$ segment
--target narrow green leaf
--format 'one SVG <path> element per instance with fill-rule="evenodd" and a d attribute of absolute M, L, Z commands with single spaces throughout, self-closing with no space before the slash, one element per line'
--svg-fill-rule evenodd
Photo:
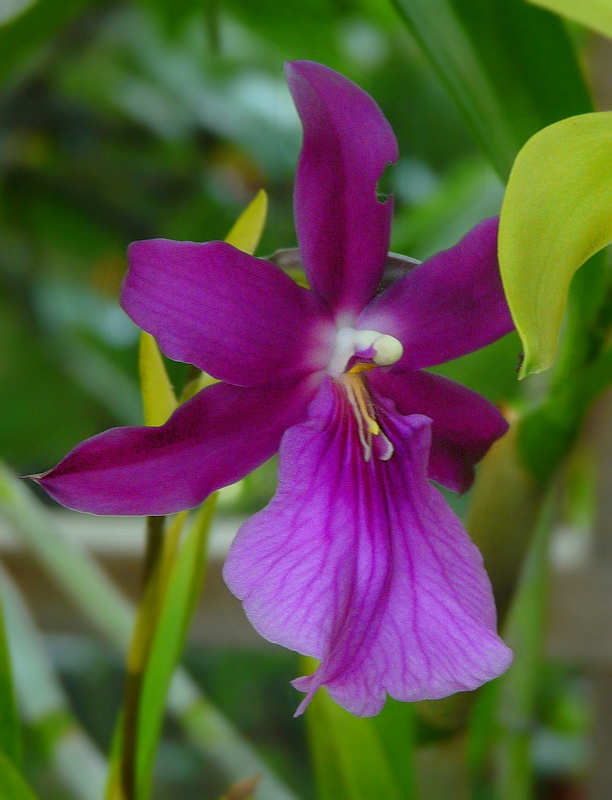
<path fill-rule="evenodd" d="M 144 799 L 149 796 L 154 762 L 166 704 L 166 697 L 171 678 L 182 652 L 192 616 L 201 588 L 207 561 L 206 556 L 208 537 L 213 517 L 216 495 L 210 496 L 196 516 L 172 569 L 164 602 L 157 626 L 142 686 L 139 723 L 137 765 L 137 796 Z"/>
<path fill-rule="evenodd" d="M 145 424 L 149 426 L 161 426 L 166 422 L 177 407 L 177 400 L 160 352 L 155 339 L 149 334 L 143 331 L 140 339 L 139 362 L 140 382 L 143 401 Z"/>
<path fill-rule="evenodd" d="M 409 800 L 411 794 L 401 791 L 395 778 L 386 753 L 377 731 L 375 719 L 357 718 L 345 711 L 330 698 L 325 689 L 321 689 L 312 700 L 306 712 L 306 719 L 318 790 L 319 800 L 371 800 L 378 797 L 387 800 Z M 312 671 L 315 661 L 304 659 L 305 671 Z M 410 740 L 407 755 L 409 759 Z"/>
<path fill-rule="evenodd" d="M 612 38 L 612 3 L 608 0 L 528 0 L 532 3 L 555 13 L 565 16 L 602 34 Z"/>
<path fill-rule="evenodd" d="M 485 3 L 480 0 L 394 0 L 395 4 L 460 108 L 480 143 L 502 177 L 506 178 L 519 147 L 537 130 L 561 118 L 591 110 L 590 100 L 570 43 L 560 21 L 520 0 L 501 0 Z"/>
<path fill-rule="evenodd" d="M 265 224 L 268 206 L 267 193 L 261 189 L 255 197 L 242 213 L 226 237 L 226 242 L 247 253 L 253 254 L 258 246 Z"/>
<path fill-rule="evenodd" d="M 8 757 L 0 750 L 0 797 L 3 800 L 36 800 L 36 797 L 24 780 L 17 771 Z"/>
<path fill-rule="evenodd" d="M 0 607 L 0 748 L 16 765 L 20 764 L 21 758 L 21 735 L 20 724 L 17 709 L 13 682 L 10 653 L 8 648 L 3 611 Z"/>
<path fill-rule="evenodd" d="M 548 369 L 554 362 L 571 280 L 578 268 L 589 258 L 612 240 L 612 111 L 569 118 L 546 128 L 531 138 L 519 154 L 511 173 L 502 209 L 499 236 L 499 259 L 506 295 L 525 353 L 519 377 Z"/>

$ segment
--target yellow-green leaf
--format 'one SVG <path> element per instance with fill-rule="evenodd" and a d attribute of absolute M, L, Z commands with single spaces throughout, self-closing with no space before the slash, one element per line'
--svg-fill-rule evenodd
<path fill-rule="evenodd" d="M 607 36 L 612 38 L 612 0 L 529 0 L 534 4 L 556 13 L 567 17 Z"/>
<path fill-rule="evenodd" d="M 177 407 L 177 400 L 156 341 L 149 333 L 142 332 L 140 341 L 139 364 L 141 389 L 143 401 L 145 424 L 151 426 L 160 426 L 165 423 Z"/>
<path fill-rule="evenodd" d="M 261 189 L 256 196 L 243 212 L 230 231 L 225 240 L 226 242 L 247 253 L 253 254 L 259 242 L 265 224 L 267 212 L 267 193 Z"/>
<path fill-rule="evenodd" d="M 530 139 L 518 155 L 511 173 L 501 213 L 499 236 L 499 259 L 505 291 L 515 324 L 522 341 L 525 354 L 519 377 L 548 369 L 554 362 L 571 280 L 578 268 L 594 254 L 612 241 L 612 112 L 587 114 L 566 119 L 545 128 Z"/>

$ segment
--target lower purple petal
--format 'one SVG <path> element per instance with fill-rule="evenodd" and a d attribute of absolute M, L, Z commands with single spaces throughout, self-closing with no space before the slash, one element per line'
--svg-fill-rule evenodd
<path fill-rule="evenodd" d="M 318 384 L 312 377 L 299 382 L 266 389 L 247 389 L 219 383 L 203 389 L 175 412 L 166 424 L 160 427 L 128 427 L 112 429 L 81 443 L 54 468 L 36 479 L 46 491 L 61 504 L 70 508 L 95 514 L 139 515 L 164 515 L 197 506 L 213 491 L 239 480 L 277 452 L 284 431 L 304 418 Z"/>
<path fill-rule="evenodd" d="M 480 554 L 445 501 L 427 479 L 431 421 L 422 416 L 400 417 L 383 398 L 376 398 L 381 411 L 380 424 L 396 450 L 388 461 L 364 460 L 355 418 L 342 387 L 327 379 L 309 410 L 308 419 L 287 431 L 281 444 L 279 489 L 268 507 L 244 524 L 231 549 L 223 574 L 230 588 L 242 601 L 251 623 L 265 638 L 322 660 L 316 672 L 293 683 L 308 695 L 297 711 L 302 712 L 313 693 L 324 684 L 337 703 L 356 715 L 370 716 L 379 713 L 387 694 L 404 701 L 439 698 L 457 691 L 473 689 L 504 672 L 511 660 L 511 653 L 497 635 L 494 600 Z"/>
<path fill-rule="evenodd" d="M 377 392 L 393 401 L 400 415 L 422 414 L 432 419 L 432 441 L 429 465 L 429 477 L 452 491 L 465 492 L 472 486 L 475 474 L 474 465 L 482 459 L 492 444 L 508 430 L 508 423 L 494 404 L 472 390 L 442 376 L 422 371 L 405 371 L 394 368 L 390 370 L 375 370 L 370 373 L 370 382 Z"/>

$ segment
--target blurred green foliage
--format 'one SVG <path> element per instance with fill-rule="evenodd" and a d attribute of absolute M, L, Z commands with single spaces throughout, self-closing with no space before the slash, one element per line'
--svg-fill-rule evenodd
<path fill-rule="evenodd" d="M 113 425 L 143 422 L 137 380 L 138 331 L 116 304 L 129 241 L 158 236 L 202 241 L 224 237 L 242 208 L 263 185 L 270 196 L 270 212 L 259 255 L 295 244 L 291 200 L 293 173 L 300 143 L 300 127 L 281 72 L 284 59 L 309 58 L 322 61 L 356 81 L 378 101 L 397 134 L 402 158 L 385 176 L 382 189 L 395 193 L 397 211 L 391 249 L 421 259 L 452 244 L 480 219 L 498 213 L 503 195 L 502 176 L 525 138 L 540 126 L 590 106 L 570 41 L 558 20 L 517 0 L 395 0 L 404 17 L 386 0 L 304 0 L 298 4 L 269 0 L 17 0 L 0 9 L 0 455 L 20 473 L 45 470 L 82 439 Z M 290 720 L 296 697 L 286 682 L 299 670 L 292 655 L 273 651 L 257 655 L 227 652 L 189 655 L 212 699 L 250 737 L 277 772 L 302 798 L 315 798 L 314 777 L 307 763 L 304 722 Z M 540 629 L 522 663 L 529 663 L 527 700 L 515 672 L 506 694 L 524 699 L 519 765 L 511 777 L 531 787 L 532 769 L 536 779 L 583 770 L 588 705 L 581 680 L 572 670 L 540 663 Z M 519 386 L 515 374 L 521 345 L 513 334 L 490 347 L 439 369 L 496 401 L 524 407 L 545 393 L 546 377 Z M 472 719 L 470 761 L 475 800 L 493 797 L 492 762 L 517 744 L 513 731 L 497 719 L 503 685 L 495 683 L 481 694 Z M 414 778 L 412 761 L 402 748 L 415 737 L 432 742 L 447 734 L 391 702 L 368 730 L 392 764 L 392 781 L 408 792 Z M 81 718 L 108 749 L 112 720 L 104 718 L 118 696 L 99 698 L 109 679 L 108 653 L 95 652 L 79 669 L 56 653 Z M 226 788 L 216 770 L 182 744 L 171 727 L 158 759 L 157 796 L 205 797 L 197 778 L 218 795 Z M 523 430 L 547 479 L 558 463 L 558 452 L 575 435 L 574 417 L 560 427 L 556 410 L 586 402 L 589 386 L 598 386 L 598 372 L 575 396 L 570 388 Z M 264 505 L 275 488 L 275 464 L 270 462 L 220 499 L 221 508 L 248 513 Z M 26 769 L 48 798 L 66 798 L 61 787 L 50 781 L 31 730 L 26 729 Z M 185 365 L 166 364 L 179 391 L 188 373 Z M 552 431 L 550 448 L 539 448 L 543 423 Z M 336 720 L 336 744 L 342 753 L 343 723 Z M 459 498 L 454 507 L 463 513 L 469 499 Z M 441 26 L 441 11 L 453 22 L 450 28 Z M 558 754 L 568 752 L 575 758 L 568 766 Z M 333 757 L 325 765 L 334 780 Z M 357 726 L 350 733 L 364 745 Z"/>

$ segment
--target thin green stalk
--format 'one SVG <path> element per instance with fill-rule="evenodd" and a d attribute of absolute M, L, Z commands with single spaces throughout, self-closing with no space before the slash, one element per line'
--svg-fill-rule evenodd
<path fill-rule="evenodd" d="M 143 574 L 143 582 L 146 592 L 146 586 L 149 583 L 162 554 L 164 545 L 165 523 L 165 516 L 149 516 L 146 521 L 146 544 Z"/>
<path fill-rule="evenodd" d="M 137 792 L 137 762 L 140 707 L 143 680 L 146 669 L 164 592 L 162 569 L 162 560 L 164 549 L 166 517 L 162 516 L 149 516 L 146 521 L 146 544 L 143 574 L 143 595 L 140 603 L 127 658 L 126 678 L 122 708 L 121 731 L 120 781 L 124 800 L 136 800 Z"/>
<path fill-rule="evenodd" d="M 75 543 L 63 536 L 51 520 L 52 514 L 41 505 L 26 488 L 5 466 L 0 463 L 0 512 L 45 568 L 108 641 L 124 653 L 128 648 L 135 615 L 134 609 L 94 560 Z M 211 702 L 182 667 L 175 672 L 168 698 L 169 709 L 179 720 L 191 742 L 223 771 L 230 782 L 261 772 L 263 777 L 256 796 L 268 800 L 296 800 L 295 794 L 278 779 L 253 748 Z"/>

